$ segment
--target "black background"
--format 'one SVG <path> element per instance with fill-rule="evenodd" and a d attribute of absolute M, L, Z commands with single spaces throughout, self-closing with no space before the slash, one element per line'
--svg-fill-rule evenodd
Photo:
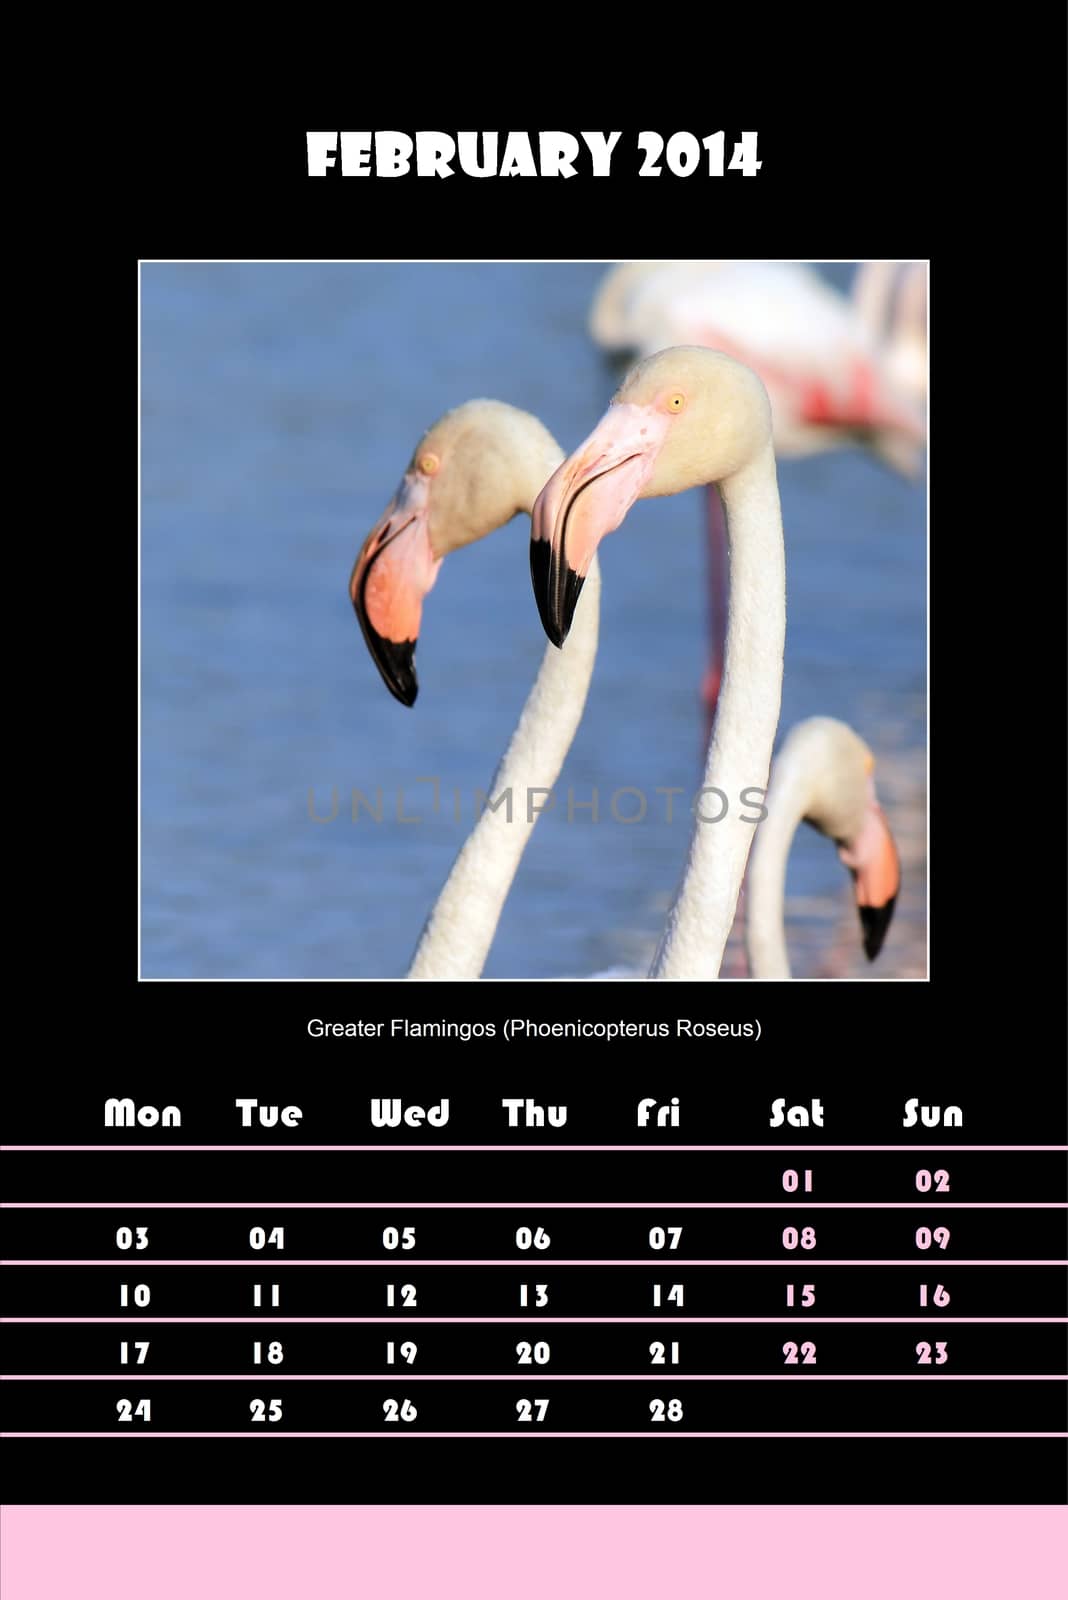
<path fill-rule="evenodd" d="M 163 1103 L 228 1079 L 243 1093 L 300 1102 L 302 1085 L 440 1097 L 440 1064 L 422 1048 L 372 1061 L 345 1041 L 306 1041 L 305 1019 L 369 1014 L 762 1018 L 762 1044 L 584 1046 L 568 1059 L 610 1086 L 623 1066 L 642 1065 L 643 1093 L 809 1097 L 855 1081 L 885 1086 L 887 1099 L 964 1104 L 968 1142 L 1062 1143 L 1064 1138 L 1062 1023 L 1047 1011 L 1063 985 L 1060 851 L 1063 758 L 1044 653 L 1064 636 L 1059 607 L 1045 627 L 1035 614 L 1058 592 L 1064 530 L 1043 472 L 1019 481 L 1019 428 L 1028 432 L 1027 458 L 1061 460 L 1059 417 L 1025 399 L 1011 252 L 1029 245 L 1028 286 L 1047 326 L 1063 300 L 1033 227 L 1011 230 L 1015 137 L 983 142 L 981 163 L 971 133 L 991 107 L 954 114 L 937 71 L 909 53 L 910 114 L 900 110 L 899 60 L 880 79 L 867 54 L 797 103 L 739 81 L 711 28 L 691 40 L 704 77 L 699 94 L 654 71 L 602 85 L 615 113 L 582 108 L 482 108 L 450 82 L 448 99 L 367 91 L 366 77 L 387 88 L 393 63 L 357 56 L 350 86 L 332 104 L 320 89 L 281 115 L 275 83 L 200 72 L 117 123 L 98 119 L 79 127 L 84 210 L 63 211 L 71 167 L 54 168 L 49 199 L 96 269 L 98 289 L 77 306 L 61 282 L 55 298 L 79 332 L 77 355 L 46 399 L 49 445 L 67 466 L 71 401 L 96 439 L 69 530 L 79 562 L 59 579 L 57 625 L 76 645 L 72 674 L 60 693 L 66 760 L 35 839 L 63 845 L 38 851 L 28 944 L 56 987 L 44 1005 L 12 1005 L 28 1032 L 26 1055 L 5 1092 L 5 1141 L 63 1142 L 64 1121 L 113 1092 Z M 134 438 L 137 260 L 145 258 L 635 258 L 692 256 L 930 259 L 932 309 L 932 522 L 931 983 L 740 986 L 494 986 L 136 983 L 136 683 Z M 1063 1441 L 430 1441 L 380 1447 L 378 1441 L 209 1442 L 109 1440 L 8 1443 L 5 1500 L 83 1501 L 87 1488 L 112 1501 L 292 1501 L 983 1502 L 1063 1499 Z M 304 130 L 329 127 L 625 127 L 610 182 L 308 180 Z M 626 179 L 621 158 L 638 127 L 760 133 L 759 177 Z M 507 1058 L 510 1092 L 560 1100 L 558 1046 L 467 1046 L 449 1082 L 498 1085 Z M 1003 560 L 1017 528 L 1040 531 L 1039 593 L 1032 563 Z M 896 1141 L 844 1119 L 828 1142 Z"/>
<path fill-rule="evenodd" d="M 1011 1439 L 685 1439 L 654 1445 L 649 1397 L 682 1398 L 687 1427 L 749 1431 L 1046 1431 L 1062 1427 L 1064 1383 L 762 1383 L 689 1385 L 664 1368 L 651 1386 L 553 1382 L 552 1369 L 528 1368 L 522 1383 L 405 1385 L 404 1368 L 384 1369 L 385 1339 L 415 1338 L 434 1371 L 516 1373 L 516 1341 L 549 1339 L 557 1371 L 643 1372 L 652 1338 L 679 1339 L 685 1372 L 781 1373 L 784 1340 L 815 1340 L 824 1373 L 914 1372 L 916 1342 L 940 1337 L 931 1322 L 855 1327 L 793 1322 L 707 1328 L 671 1320 L 614 1328 L 551 1324 L 552 1315 L 650 1314 L 647 1279 L 686 1279 L 686 1315 L 782 1315 L 782 1284 L 795 1278 L 818 1283 L 819 1315 L 916 1315 L 918 1283 L 932 1278 L 951 1288 L 954 1316 L 1064 1315 L 1064 1274 L 1056 1269 L 957 1267 L 955 1260 L 1059 1257 L 1065 1248 L 1063 1212 L 951 1208 L 954 1201 L 1058 1198 L 1064 1191 L 1064 1156 L 960 1149 L 962 1145 L 1054 1141 L 1064 1118 L 1064 1082 L 1027 1096 L 931 1062 L 903 1072 L 892 1053 L 880 1073 L 794 1062 L 793 1041 L 804 1038 L 810 1064 L 828 1039 L 843 1049 L 837 1012 L 821 1020 L 816 987 L 566 986 L 330 986 L 324 1007 L 314 985 L 182 987 L 182 993 L 293 999 L 288 1029 L 273 1003 L 244 1015 L 245 1067 L 208 1072 L 107 1068 L 57 1098 L 43 1083 L 11 1113 L 11 1142 L 424 1145 L 427 1153 L 396 1151 L 8 1154 L 3 1192 L 10 1198 L 139 1199 L 134 1211 L 10 1213 L 8 1255 L 115 1260 L 52 1274 L 8 1268 L 8 1313 L 112 1315 L 119 1279 L 152 1280 L 153 1307 L 119 1326 L 8 1328 L 6 1371 L 35 1372 L 76 1369 L 115 1374 L 112 1382 L 6 1385 L 6 1427 L 124 1430 L 114 1416 L 119 1395 L 152 1400 L 154 1431 L 204 1426 L 255 1434 L 250 1398 L 283 1399 L 285 1430 L 332 1428 L 378 1431 L 379 1439 L 246 1439 L 99 1438 L 9 1443 L 27 1499 L 76 1497 L 90 1462 L 120 1500 L 184 1499 L 187 1473 L 199 1500 L 231 1498 L 236 1474 L 244 1497 L 320 1502 L 337 1497 L 338 1472 L 368 1474 L 367 1499 L 441 1499 L 444 1472 L 461 1471 L 468 1500 L 751 1500 L 789 1495 L 812 1501 L 916 1501 L 918 1480 L 938 1461 L 934 1498 L 1035 1502 L 1064 1495 L 1063 1441 Z M 567 1018 L 670 1017 L 694 1012 L 724 1020 L 760 1015 L 761 1038 L 707 1043 L 725 1066 L 700 1071 L 693 1042 L 594 1041 L 581 1046 L 582 1073 L 539 1065 L 545 1047 L 494 1040 L 401 1043 L 309 1037 L 310 1014 L 342 1020 L 398 1015 L 499 1021 L 507 1014 Z M 386 1281 L 416 1282 L 420 1315 L 515 1315 L 519 1281 L 551 1280 L 551 1309 L 478 1329 L 397 1322 L 362 1329 L 274 1325 L 266 1307 L 254 1325 L 198 1327 L 152 1326 L 152 1315 L 248 1314 L 249 1282 L 284 1279 L 285 1315 L 383 1314 Z M 947 1324 L 954 1373 L 1063 1371 L 1064 1326 Z M 258 1254 L 244 1267 L 152 1269 L 152 1253 L 243 1259 L 250 1224 L 284 1225 L 290 1258 L 338 1255 L 382 1260 L 354 1280 Z M 648 1199 L 653 1194 L 775 1200 L 774 1210 L 670 1214 L 670 1205 L 609 1214 L 537 1208 L 537 1200 Z M 117 1338 L 152 1337 L 157 1371 L 246 1371 L 260 1382 L 170 1386 L 116 1365 Z M 686 1267 L 685 1255 L 777 1255 L 784 1223 L 817 1227 L 817 1249 L 771 1270 Z M 514 1416 L 517 1396 L 548 1397 L 554 1426 L 631 1428 L 646 1438 L 537 1440 Z M 381 1407 L 386 1397 L 414 1399 L 422 1428 L 479 1427 L 520 1436 L 481 1440 L 408 1438 L 395 1446 Z M 318 1386 L 251 1369 L 251 1340 L 285 1339 L 289 1372 L 380 1372 L 381 1382 Z M 511 1257 L 511 1232 L 522 1220 L 551 1230 L 550 1251 L 487 1270 L 423 1265 L 436 1254 Z M 446 1128 L 372 1129 L 369 1101 L 384 1093 L 422 1106 L 450 1099 Z M 181 1129 L 105 1129 L 103 1098 L 130 1093 L 138 1104 L 180 1104 Z M 785 1167 L 814 1169 L 816 1199 L 899 1199 L 908 1209 L 874 1212 L 821 1210 L 781 1190 Z M 546 1145 L 584 1142 L 772 1145 L 766 1152 L 550 1151 Z M 564 1129 L 507 1129 L 501 1099 L 524 1097 L 569 1108 Z M 240 1129 L 236 1097 L 303 1108 L 298 1128 Z M 529 1212 L 405 1210 L 404 1200 L 488 1197 L 531 1201 Z M 387 1213 L 286 1211 L 286 1199 L 405 1197 Z M 961 1129 L 903 1128 L 904 1101 L 918 1090 L 924 1104 L 961 1106 Z M 216 1214 L 152 1211 L 151 1198 L 245 1199 L 254 1190 L 264 1203 Z M 635 1104 L 646 1093 L 680 1100 L 680 1129 L 636 1129 Z M 791 1105 L 822 1100 L 824 1127 L 771 1129 L 771 1102 L 783 1093 Z M 417 1261 L 382 1256 L 377 1235 L 384 1222 L 417 1227 Z M 686 1226 L 678 1265 L 645 1249 L 651 1221 Z M 553 1256 L 648 1257 L 648 1271 L 555 1267 Z M 122 1221 L 150 1226 L 150 1255 L 115 1255 L 113 1230 Z M 951 1248 L 920 1257 L 912 1242 L 918 1224 L 950 1226 Z M 821 1255 L 914 1258 L 914 1265 L 877 1268 L 821 1267 Z M 511 1154 L 432 1152 L 435 1142 L 530 1145 Z M 917 1168 L 949 1170 L 950 1195 L 916 1193 Z M 822 1148 L 860 1141 L 907 1148 L 866 1154 Z M 493 1074 L 462 1066 L 489 1053 L 499 1065 Z M 929 997 L 929 985 L 900 985 L 891 992 Z"/>

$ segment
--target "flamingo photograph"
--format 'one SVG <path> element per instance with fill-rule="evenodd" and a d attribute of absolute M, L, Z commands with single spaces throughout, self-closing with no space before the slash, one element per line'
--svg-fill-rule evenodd
<path fill-rule="evenodd" d="M 141 270 L 141 974 L 144 979 L 921 980 L 927 978 L 927 264 L 921 261 L 144 263 Z"/>

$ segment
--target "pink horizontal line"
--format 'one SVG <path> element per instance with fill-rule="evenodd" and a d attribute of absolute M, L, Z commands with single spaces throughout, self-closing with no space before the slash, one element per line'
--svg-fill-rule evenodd
<path fill-rule="evenodd" d="M 977 1381 L 990 1382 L 1021 1381 L 1068 1382 L 1068 1374 L 986 1375 L 936 1373 L 884 1374 L 819 1374 L 810 1372 L 763 1374 L 683 1374 L 678 1372 L 637 1374 L 554 1374 L 540 1368 L 537 1377 L 541 1383 L 576 1382 L 751 1382 L 794 1382 Z M 518 1382 L 530 1385 L 534 1374 L 414 1374 L 406 1371 L 375 1374 L 287 1374 L 273 1368 L 269 1374 L 188 1374 L 178 1375 L 156 1374 L 139 1367 L 136 1372 L 140 1382 L 222 1382 L 241 1381 L 262 1384 L 268 1375 L 273 1382 L 375 1382 L 379 1383 L 450 1382 Z M 0 1382 L 95 1382 L 130 1383 L 130 1372 L 110 1374 L 0 1374 Z"/>
<path fill-rule="evenodd" d="M 946 1202 L 927 1196 L 908 1201 L 890 1202 L 818 1202 L 803 1197 L 761 1202 L 682 1202 L 672 1201 L 608 1202 L 554 1202 L 548 1201 L 510 1202 L 410 1202 L 401 1200 L 388 1202 L 293 1202 L 281 1200 L 270 1202 L 95 1202 L 0 1202 L 0 1210 L 26 1209 L 31 1210 L 60 1209 L 91 1210 L 120 1209 L 130 1211 L 144 1209 L 160 1210 L 229 1209 L 254 1210 L 278 1209 L 295 1210 L 418 1210 L 519 1209 L 523 1210 L 696 1209 L 726 1210 L 867 1209 L 925 1209 L 934 1205 L 939 1209 L 1068 1209 L 1068 1202 Z"/>
<path fill-rule="evenodd" d="M 1024 1145 L 1020 1146 L 944 1144 L 875 1145 L 808 1145 L 800 1144 L 744 1145 L 635 1144 L 625 1145 L 510 1144 L 492 1145 L 403 1144 L 383 1142 L 369 1145 L 284 1145 L 222 1144 L 200 1145 L 118 1143 L 101 1145 L 1 1145 L 0 1152 L 69 1152 L 168 1151 L 196 1153 L 251 1151 L 256 1152 L 292 1151 L 318 1153 L 334 1152 L 375 1153 L 382 1151 L 413 1152 L 417 1151 L 514 1153 L 519 1152 L 551 1152 L 610 1153 L 647 1151 L 745 1153 L 784 1153 L 793 1151 L 869 1153 L 928 1151 L 959 1152 L 1068 1152 L 1068 1145 Z"/>
<path fill-rule="evenodd" d="M 341 1317 L 295 1317 L 273 1316 L 249 1317 L 46 1317 L 12 1316 L 0 1318 L 0 1325 L 23 1324 L 117 1325 L 137 1328 L 176 1324 L 236 1324 L 258 1326 L 281 1324 L 402 1325 L 458 1325 L 537 1324 L 540 1328 L 557 1325 L 696 1324 L 806 1324 L 939 1324 L 1018 1325 L 1066 1323 L 1067 1317 L 945 1317 L 937 1316 L 829 1318 L 808 1317 L 803 1310 L 790 1317 L 680 1317 L 669 1314 L 643 1317 L 540 1317 L 536 1315 L 509 1317 L 402 1317 L 395 1316 Z"/>
<path fill-rule="evenodd" d="M 186 1431 L 149 1431 L 120 1433 L 116 1430 L 37 1432 L 21 1431 L 0 1433 L 0 1439 L 31 1438 L 277 1438 L 517 1438 L 532 1437 L 609 1439 L 682 1437 L 738 1439 L 849 1438 L 863 1439 L 922 1438 L 938 1439 L 1023 1438 L 1068 1438 L 1067 1432 L 972 1431 L 968 1432 L 814 1432 L 795 1432 L 691 1431 L 669 1428 L 663 1433 L 651 1431 L 580 1432 L 544 1431 L 535 1426 L 529 1434 L 515 1430 L 491 1432 L 400 1431 L 395 1433 L 383 1430 L 326 1432 L 270 1430 L 258 1433 L 251 1430 L 206 1432 Z"/>
<path fill-rule="evenodd" d="M 545 1267 L 655 1267 L 662 1264 L 674 1267 L 733 1267 L 762 1266 L 787 1267 L 800 1263 L 823 1268 L 837 1266 L 865 1267 L 894 1266 L 921 1267 L 934 1260 L 941 1266 L 1039 1267 L 1068 1265 L 1064 1258 L 1001 1260 L 951 1258 L 926 1252 L 915 1258 L 851 1259 L 814 1257 L 811 1252 L 790 1252 L 788 1257 L 752 1259 L 741 1258 L 705 1259 L 663 1254 L 656 1257 L 603 1259 L 583 1258 L 558 1258 L 539 1253 L 526 1253 L 516 1258 L 479 1258 L 473 1259 L 421 1258 L 401 1255 L 371 1258 L 302 1258 L 288 1259 L 260 1254 L 249 1258 L 182 1259 L 146 1257 L 128 1253 L 116 1258 L 52 1259 L 11 1258 L 0 1262 L 0 1267 L 136 1267 L 144 1270 L 167 1267 L 294 1267 L 395 1267 L 398 1272 L 414 1268 L 524 1267 L 535 1264 Z"/>

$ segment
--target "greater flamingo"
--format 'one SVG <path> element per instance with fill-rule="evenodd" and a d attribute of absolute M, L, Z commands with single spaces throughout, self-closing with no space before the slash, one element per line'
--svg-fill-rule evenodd
<path fill-rule="evenodd" d="M 891 920 L 900 885 L 900 869 L 896 846 L 874 790 L 874 757 L 866 744 L 846 723 L 827 717 L 812 717 L 793 726 L 775 759 L 765 803 L 767 815 L 757 826 L 746 886 L 746 947 L 752 979 L 790 979 L 784 924 L 784 901 L 787 860 L 793 836 L 803 820 L 836 843 L 841 861 L 852 872 L 865 952 L 870 961 L 878 955 Z"/>
<path fill-rule="evenodd" d="M 498 401 L 476 400 L 448 412 L 421 438 L 395 497 L 360 549 L 350 581 L 350 596 L 369 649 L 390 692 L 405 705 L 413 705 L 417 692 L 414 655 L 419 633 L 423 598 L 433 586 L 445 555 L 482 538 L 520 512 L 530 513 L 536 496 L 564 454 L 536 417 Z M 510 887 L 539 812 L 527 806 L 531 790 L 552 789 L 581 719 L 597 649 L 600 579 L 594 563 L 587 575 L 587 591 L 566 651 L 548 647 L 510 742 L 489 785 L 489 803 L 465 842 L 427 919 L 407 976 L 424 979 L 479 978 Z"/>
<path fill-rule="evenodd" d="M 923 262 L 900 263 L 885 261 L 870 261 L 859 266 L 851 291 L 856 309 L 880 347 L 888 377 L 898 392 L 907 395 L 919 406 L 926 405 L 928 382 L 927 340 L 927 275 Z"/>
<path fill-rule="evenodd" d="M 614 267 L 601 282 L 588 319 L 592 336 L 604 349 L 646 356 L 671 346 L 696 344 L 724 351 L 758 372 L 771 399 L 775 448 L 780 457 L 801 456 L 858 443 L 904 474 L 914 477 L 927 431 L 915 388 L 918 361 L 915 340 L 905 336 L 904 325 L 915 328 L 917 289 L 925 293 L 925 276 L 920 263 L 900 301 L 902 325 L 895 340 L 887 339 L 885 298 L 890 288 L 878 274 L 868 276 L 854 300 L 838 292 L 810 268 L 800 263 L 745 261 L 628 262 Z M 722 505 L 711 485 L 706 496 L 710 648 L 702 695 L 710 728 L 722 679 L 726 578 Z M 907 367 L 909 382 L 898 381 Z"/>
<path fill-rule="evenodd" d="M 669 348 L 642 362 L 628 375 L 594 432 L 554 473 L 537 498 L 532 518 L 531 573 L 540 616 L 550 641 L 562 646 L 600 540 L 620 525 L 635 500 L 718 483 L 724 509 L 729 570 L 725 662 L 719 705 L 706 762 L 704 786 L 727 796 L 727 813 L 717 822 L 697 810 L 686 870 L 649 976 L 656 979 L 717 978 L 754 832 L 746 791 L 765 791 L 780 707 L 785 629 L 785 559 L 769 399 L 760 378 L 732 357 L 700 347 Z"/>

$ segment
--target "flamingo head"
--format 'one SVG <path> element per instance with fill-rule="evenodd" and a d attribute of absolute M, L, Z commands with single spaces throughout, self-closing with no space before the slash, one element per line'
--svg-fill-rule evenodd
<path fill-rule="evenodd" d="M 874 960 L 882 946 L 892 918 L 900 887 L 900 864 L 893 836 L 877 797 L 874 779 L 875 759 L 869 747 L 847 724 L 828 717 L 815 717 L 797 725 L 784 745 L 782 755 L 803 769 L 806 792 L 804 820 L 837 843 L 840 861 L 851 871 L 867 959 Z"/>
<path fill-rule="evenodd" d="M 349 594 L 367 646 L 389 691 L 403 704 L 413 706 L 419 690 L 414 657 L 420 630 L 423 600 L 433 586 L 446 555 L 489 534 L 522 510 L 529 511 L 535 495 L 560 458 L 560 449 L 537 418 L 501 402 L 477 399 L 448 412 L 421 437 L 394 497 L 363 543 L 350 576 Z"/>
<path fill-rule="evenodd" d="M 559 647 L 566 637 L 582 585 L 600 540 L 619 526 L 636 499 L 664 495 L 731 478 L 771 446 L 771 411 L 764 385 L 751 370 L 727 355 L 700 347 L 680 346 L 661 351 L 638 364 L 629 374 L 592 434 L 553 474 L 537 498 L 532 516 L 531 574 L 539 612 L 548 637 Z"/>
<path fill-rule="evenodd" d="M 855 895 L 861 924 L 863 945 L 868 960 L 873 961 L 881 949 L 894 912 L 901 879 L 899 858 L 888 822 L 877 799 L 873 777 L 869 772 L 865 812 L 860 826 L 851 839 L 839 844 L 839 858 L 853 874 Z"/>

